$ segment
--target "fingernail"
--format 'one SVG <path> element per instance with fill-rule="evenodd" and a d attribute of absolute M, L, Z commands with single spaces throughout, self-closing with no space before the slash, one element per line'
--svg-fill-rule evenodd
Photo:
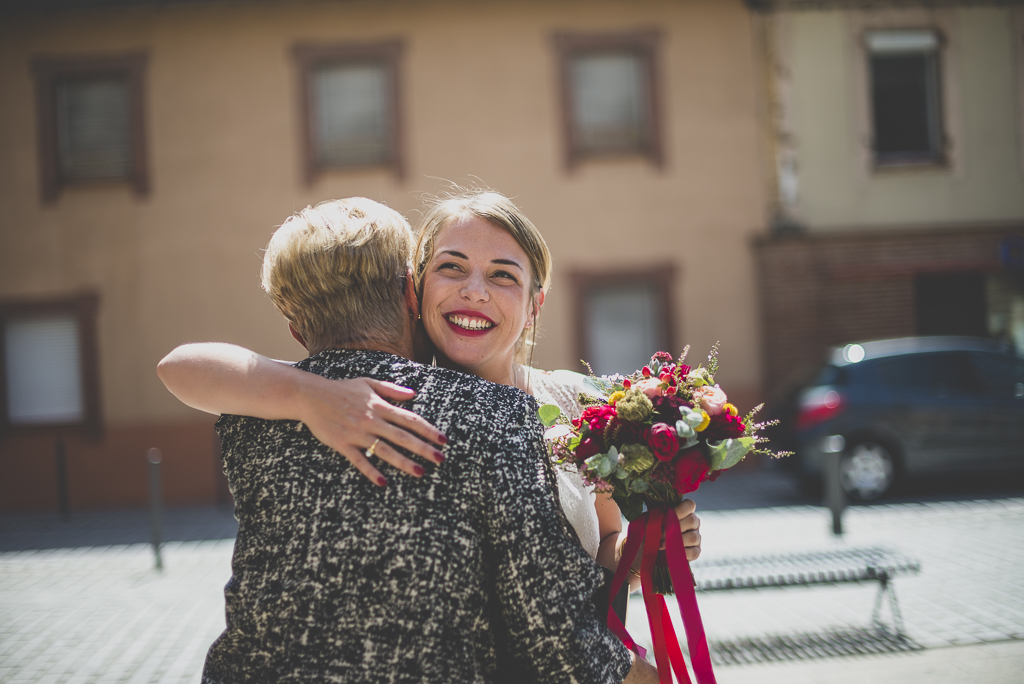
<path fill-rule="evenodd" d="M 412 467 L 413 472 L 417 477 L 421 476 L 425 474 L 425 469 L 420 465 L 417 464 Z"/>
<path fill-rule="evenodd" d="M 387 480 L 383 476 L 379 476 L 376 481 L 379 487 L 386 487 L 387 485 Z"/>
<path fill-rule="evenodd" d="M 444 462 L 446 458 L 444 454 L 443 453 L 439 451 L 435 451 L 434 454 L 437 463 L 442 463 Z"/>
<path fill-rule="evenodd" d="M 443 444 L 447 444 L 448 440 L 447 436 L 443 434 L 439 434 L 438 437 L 438 442 L 443 445 Z"/>

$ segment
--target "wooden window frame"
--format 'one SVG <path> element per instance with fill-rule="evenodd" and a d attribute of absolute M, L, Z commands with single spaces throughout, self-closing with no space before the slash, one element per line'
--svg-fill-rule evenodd
<path fill-rule="evenodd" d="M 643 284 L 652 286 L 659 298 L 657 319 L 661 325 L 661 333 L 666 345 L 664 350 L 675 355 L 675 311 L 673 290 L 677 269 L 673 264 L 662 264 L 646 268 L 607 271 L 598 269 L 574 270 L 570 272 L 570 279 L 573 295 L 574 317 L 574 333 L 573 348 L 578 358 L 588 362 L 592 362 L 592 352 L 586 332 L 589 328 L 589 313 L 587 303 L 587 293 L 596 287 Z M 654 349 L 651 353 L 662 350 Z"/>
<path fill-rule="evenodd" d="M 296 44 L 292 51 L 298 67 L 302 159 L 304 178 L 307 185 L 312 185 L 321 174 L 336 171 L 358 170 L 380 168 L 391 168 L 395 176 L 401 180 L 405 174 L 403 134 L 401 125 L 403 108 L 401 93 L 401 57 L 404 47 L 402 41 L 398 39 L 371 43 L 317 44 Z M 374 164 L 318 165 L 315 147 L 315 133 L 312 74 L 317 68 L 325 65 L 369 63 L 383 65 L 390 80 L 391 109 L 390 114 L 390 131 L 391 151 L 389 160 Z"/>
<path fill-rule="evenodd" d="M 661 120 L 661 92 L 658 61 L 658 47 L 662 33 L 655 29 L 631 32 L 583 34 L 559 32 L 554 35 L 553 40 L 558 61 L 559 87 L 559 97 L 561 109 L 564 164 L 567 170 L 572 170 L 585 160 L 642 157 L 648 158 L 657 168 L 662 169 L 665 164 L 664 139 Z M 574 57 L 589 53 L 611 51 L 629 52 L 642 58 L 646 66 L 649 138 L 646 146 L 629 151 L 600 153 L 576 149 L 573 105 L 571 64 Z"/>
<path fill-rule="evenodd" d="M 108 185 L 114 183 L 129 183 L 136 196 L 145 197 L 150 189 L 145 128 L 144 83 L 145 70 L 148 58 L 144 51 L 118 54 L 71 57 L 40 57 L 32 60 L 32 70 L 35 82 L 37 129 L 41 182 L 41 195 L 44 203 L 54 203 L 63 188 L 70 186 Z M 131 147 L 131 170 L 124 178 L 66 179 L 61 176 L 58 144 L 56 88 L 59 80 L 70 78 L 89 78 L 111 76 L 125 79 L 127 84 L 129 135 Z"/>
<path fill-rule="evenodd" d="M 6 364 L 6 334 L 0 334 L 0 434 L 11 433 L 25 434 L 58 435 L 73 433 L 101 434 L 103 427 L 100 391 L 97 327 L 96 322 L 99 300 L 95 293 L 87 292 L 71 296 L 41 299 L 22 299 L 0 300 L 0 329 L 4 328 L 8 320 L 57 315 L 72 315 L 77 319 L 82 380 L 83 417 L 80 421 L 39 425 L 11 424 L 8 418 Z"/>
<path fill-rule="evenodd" d="M 936 26 L 926 25 L 914 25 L 910 26 L 869 28 L 863 31 L 861 41 L 867 81 L 867 90 L 865 94 L 868 108 L 868 122 L 871 143 L 870 147 L 871 163 L 874 171 L 883 171 L 891 169 L 922 168 L 942 168 L 949 165 L 949 151 L 951 144 L 947 119 L 946 77 L 947 65 L 946 50 L 948 43 L 946 33 Z M 936 98 L 938 125 L 939 148 L 934 156 L 908 159 L 892 158 L 887 159 L 880 156 L 877 149 L 874 121 L 874 89 L 872 59 L 875 54 L 870 47 L 870 34 L 888 31 L 916 31 L 933 33 L 938 43 L 934 54 L 938 92 Z"/>

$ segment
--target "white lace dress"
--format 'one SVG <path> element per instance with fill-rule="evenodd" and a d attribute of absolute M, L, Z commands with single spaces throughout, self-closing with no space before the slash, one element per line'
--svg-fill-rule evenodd
<path fill-rule="evenodd" d="M 594 485 L 585 485 L 580 474 L 557 468 L 558 492 L 562 507 L 568 520 L 575 530 L 583 547 L 591 557 L 596 558 L 600 543 L 599 523 L 595 507 Z M 569 419 L 577 419 L 584 410 L 578 399 L 585 376 L 571 371 L 562 370 L 550 372 L 531 368 L 530 382 L 534 397 L 541 404 L 556 404 Z"/>

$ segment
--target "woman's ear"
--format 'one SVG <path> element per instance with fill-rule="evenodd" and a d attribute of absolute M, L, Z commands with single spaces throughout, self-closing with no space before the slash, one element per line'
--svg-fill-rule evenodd
<path fill-rule="evenodd" d="M 545 300 L 545 293 L 542 289 L 534 296 L 534 304 L 532 316 L 535 320 L 540 313 L 542 307 Z"/>
<path fill-rule="evenodd" d="M 308 347 L 303 338 L 301 334 L 289 323 L 288 325 L 289 331 L 293 338 L 297 341 L 308 351 Z"/>

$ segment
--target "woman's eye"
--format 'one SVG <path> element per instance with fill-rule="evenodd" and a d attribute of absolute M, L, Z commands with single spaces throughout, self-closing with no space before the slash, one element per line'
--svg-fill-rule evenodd
<path fill-rule="evenodd" d="M 493 274 L 493 277 L 509 280 L 513 282 L 518 283 L 518 279 L 512 273 L 505 271 L 498 271 Z"/>
<path fill-rule="evenodd" d="M 437 268 L 438 271 L 449 270 L 456 271 L 461 270 L 461 267 L 457 264 L 453 262 L 447 262 L 440 264 Z"/>

